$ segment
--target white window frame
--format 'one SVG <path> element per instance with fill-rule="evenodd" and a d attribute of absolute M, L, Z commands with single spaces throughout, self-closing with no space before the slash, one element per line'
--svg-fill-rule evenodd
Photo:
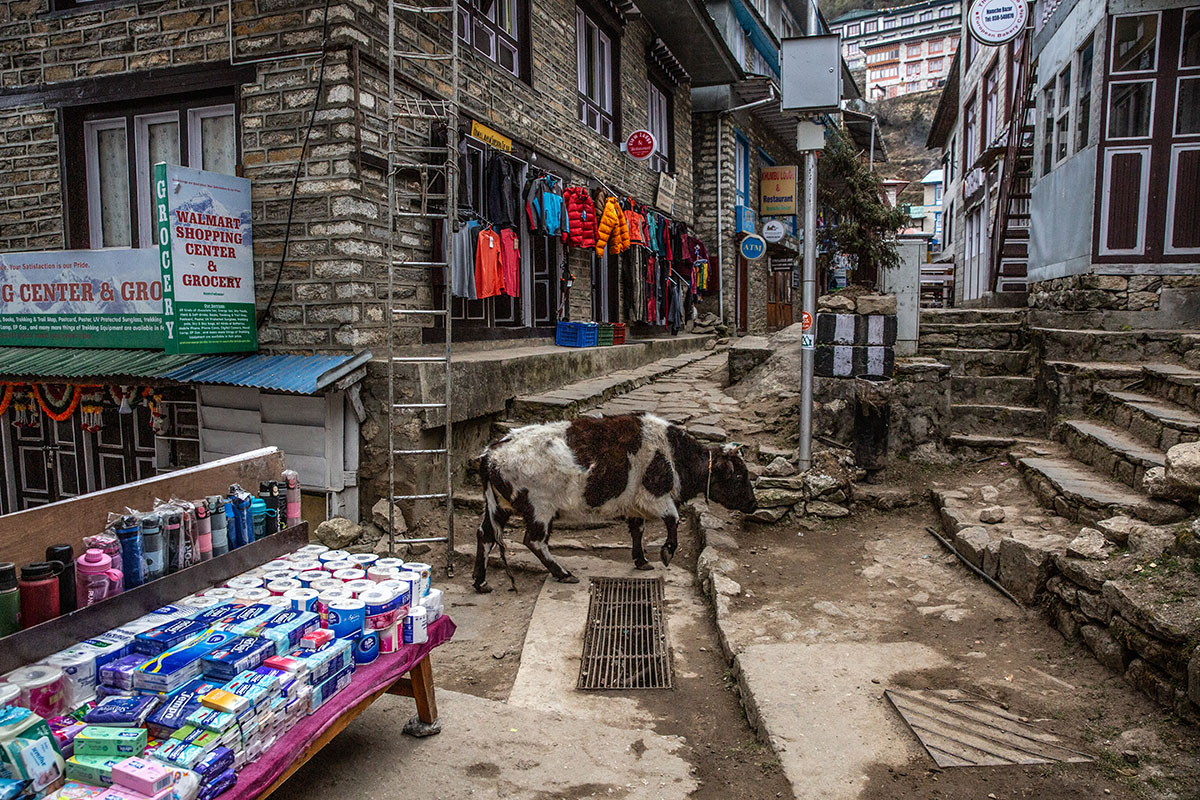
<path fill-rule="evenodd" d="M 845 31 L 845 37 L 851 37 L 858 36 L 860 31 L 860 26 L 858 23 L 846 26 Z"/>
<path fill-rule="evenodd" d="M 188 109 L 187 115 L 188 135 L 188 163 L 195 168 L 200 169 L 203 163 L 202 151 L 201 126 L 202 120 L 224 116 L 233 116 L 235 121 L 235 138 L 236 134 L 236 117 L 234 103 L 217 105 Z"/>
<path fill-rule="evenodd" d="M 671 105 L 670 99 L 664 91 L 651 80 L 647 80 L 648 106 L 648 128 L 655 138 L 655 149 L 649 161 L 651 168 L 662 173 L 670 173 L 670 144 L 669 140 L 671 127 L 670 115 Z"/>
<path fill-rule="evenodd" d="M 1172 245 L 1174 231 L 1176 191 L 1177 187 L 1176 178 L 1177 174 L 1179 154 L 1186 151 L 1200 151 L 1200 142 L 1174 143 L 1171 149 L 1166 210 L 1166 226 L 1164 244 L 1164 255 L 1191 255 L 1200 254 L 1200 247 L 1188 248 L 1180 248 Z"/>
<path fill-rule="evenodd" d="M 1104 152 L 1104 164 L 1101 203 L 1099 255 L 1122 255 L 1139 256 L 1145 253 L 1146 221 L 1148 203 L 1149 177 L 1151 154 L 1151 146 L 1147 145 L 1106 148 Z M 1142 169 L 1140 182 L 1139 207 L 1136 217 L 1137 225 L 1137 243 L 1133 249 L 1110 249 L 1107 245 L 1109 222 L 1111 166 L 1113 156 L 1138 152 L 1142 157 Z"/>
<path fill-rule="evenodd" d="M 1189 15 L 1195 14 L 1200 16 L 1200 7 L 1195 8 L 1188 8 L 1184 10 L 1181 28 L 1179 34 L 1178 59 L 1177 68 L 1181 70 L 1200 69 L 1200 64 L 1189 66 L 1183 65 L 1183 37 Z"/>
<path fill-rule="evenodd" d="M 614 76 L 612 68 L 613 44 L 611 37 L 581 8 L 577 7 L 577 87 L 579 96 L 585 101 L 581 123 L 603 137 L 603 132 L 587 123 L 586 118 L 586 104 L 594 105 L 601 114 L 606 116 L 611 127 L 611 134 L 605 138 L 615 142 L 616 134 L 616 116 L 614 112 L 613 90 Z M 592 38 L 597 58 L 594 65 L 595 73 L 593 77 L 599 86 L 602 74 L 604 88 L 603 97 L 597 99 L 590 96 L 587 91 L 586 76 L 587 68 L 585 43 L 588 38 Z M 601 117 L 598 116 L 597 122 L 599 126 Z"/>
<path fill-rule="evenodd" d="M 86 121 L 84 124 L 85 165 L 87 174 L 87 194 L 89 229 L 89 243 L 91 249 L 125 249 L 123 245 L 110 248 L 103 248 L 103 226 L 101 214 L 99 170 L 96 133 L 105 130 L 121 129 L 126 134 L 126 159 L 128 160 L 128 132 L 125 117 Z"/>
<path fill-rule="evenodd" d="M 1149 11 L 1145 12 L 1113 15 L 1112 34 L 1107 42 L 1108 56 L 1108 72 L 1112 78 L 1141 75 L 1145 75 L 1157 72 L 1161 54 L 1162 34 L 1162 19 L 1160 11 Z M 1152 16 L 1156 18 L 1155 31 L 1155 53 L 1154 64 L 1151 68 L 1144 70 L 1135 70 L 1118 72 L 1114 70 L 1115 58 L 1115 30 L 1118 19 Z"/>
<path fill-rule="evenodd" d="M 1178 128 L 1180 107 L 1181 85 L 1183 81 L 1195 81 L 1200 82 L 1200 72 L 1177 76 L 1174 92 L 1174 112 L 1171 127 L 1171 136 L 1174 138 L 1187 138 L 1200 136 L 1200 131 L 1189 133 L 1179 133 Z"/>
<path fill-rule="evenodd" d="M 1105 110 L 1105 129 L 1103 133 L 1106 141 L 1135 141 L 1153 138 L 1157 96 L 1157 79 L 1142 77 L 1129 80 L 1112 80 L 1108 85 Z M 1122 84 L 1149 83 L 1151 87 L 1151 102 L 1149 118 L 1150 125 L 1146 134 L 1142 136 L 1129 136 L 1115 137 L 1110 134 L 1111 127 L 1112 95 L 1114 89 Z"/>
<path fill-rule="evenodd" d="M 1073 58 L 1056 76 L 1056 107 L 1053 111 L 1052 132 L 1053 139 L 1052 148 L 1052 162 L 1055 167 L 1069 158 L 1073 151 L 1072 146 L 1074 137 L 1071 111 L 1075 94 L 1075 66 Z M 1066 130 L 1061 134 L 1066 140 L 1064 149 L 1060 138 L 1060 124 L 1066 116 Z M 1066 92 L 1063 91 L 1064 74 L 1066 78 Z M 1064 150 L 1063 156 L 1059 156 L 1059 150 Z"/>
<path fill-rule="evenodd" d="M 916 20 L 914 15 L 910 15 L 901 16 L 899 23 L 900 26 L 906 26 L 914 24 Z"/>
<path fill-rule="evenodd" d="M 153 177 L 147 169 L 144 173 L 142 167 L 148 163 L 148 129 L 149 125 L 173 122 L 180 126 L 179 134 L 182 138 L 182 124 L 179 111 L 175 110 L 134 116 L 134 138 L 135 168 L 139 239 L 138 247 L 148 247 L 156 244 L 153 234 L 154 230 L 149 227 L 152 199 L 151 185 Z M 180 152 L 176 156 L 181 162 L 184 155 Z"/>

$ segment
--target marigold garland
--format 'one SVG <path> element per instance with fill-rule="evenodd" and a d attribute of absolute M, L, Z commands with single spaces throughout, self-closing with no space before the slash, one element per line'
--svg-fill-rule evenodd
<path fill-rule="evenodd" d="M 39 406 L 45 415 L 56 422 L 62 422 L 70 418 L 76 409 L 80 401 L 82 393 L 81 386 L 68 386 L 66 390 L 71 392 L 71 400 L 63 412 L 57 413 L 52 410 L 43 396 L 43 389 L 50 390 L 48 385 L 33 384 L 33 393 Z"/>
<path fill-rule="evenodd" d="M 10 404 L 14 394 L 14 384 L 10 383 L 6 383 L 4 386 L 4 391 L 2 396 L 0 396 L 0 415 L 3 415 L 7 410 Z"/>

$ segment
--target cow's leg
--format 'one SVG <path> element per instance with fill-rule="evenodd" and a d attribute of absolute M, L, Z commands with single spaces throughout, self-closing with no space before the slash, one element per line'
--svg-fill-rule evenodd
<path fill-rule="evenodd" d="M 643 548 L 644 519 L 631 517 L 626 520 L 631 535 L 632 543 L 632 556 L 636 568 L 640 570 L 653 570 L 653 565 L 649 563 L 645 556 Z"/>
<path fill-rule="evenodd" d="M 565 569 L 552 555 L 548 546 L 548 541 L 552 528 L 552 520 L 544 523 L 535 520 L 531 521 L 527 520 L 527 525 L 524 543 L 558 581 L 565 583 L 578 583 L 578 578 Z"/>
<path fill-rule="evenodd" d="M 664 566 L 669 565 L 677 549 L 678 516 L 673 508 L 671 512 L 661 517 L 666 528 L 666 539 L 660 550 L 660 556 Z"/>

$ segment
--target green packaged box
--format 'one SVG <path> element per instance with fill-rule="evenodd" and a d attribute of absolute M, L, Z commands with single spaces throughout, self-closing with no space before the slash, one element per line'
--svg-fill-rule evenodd
<path fill-rule="evenodd" d="M 121 757 L 125 758 L 142 755 L 146 749 L 147 739 L 147 730 L 142 728 L 113 727 L 93 725 L 84 728 L 74 739 L 74 755 Z"/>
<path fill-rule="evenodd" d="M 112 757 L 100 756 L 74 755 L 66 761 L 66 774 L 68 779 L 95 786 L 107 787 L 112 785 L 112 767 L 126 759 L 125 756 Z"/>

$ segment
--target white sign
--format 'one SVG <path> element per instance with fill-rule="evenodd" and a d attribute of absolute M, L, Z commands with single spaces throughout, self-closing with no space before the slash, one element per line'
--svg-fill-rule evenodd
<path fill-rule="evenodd" d="M 808 350 L 815 349 L 815 335 L 808 333 L 802 333 L 802 350 Z"/>
<path fill-rule="evenodd" d="M 968 27 L 977 40 L 986 45 L 999 45 L 1014 40 L 1025 27 L 1028 12 L 1025 0 L 973 0 L 968 16 Z"/>
<path fill-rule="evenodd" d="M 780 220 L 772 219 L 763 223 L 762 234 L 763 238 L 769 243 L 778 243 L 784 238 L 786 231 L 785 225 Z"/>

